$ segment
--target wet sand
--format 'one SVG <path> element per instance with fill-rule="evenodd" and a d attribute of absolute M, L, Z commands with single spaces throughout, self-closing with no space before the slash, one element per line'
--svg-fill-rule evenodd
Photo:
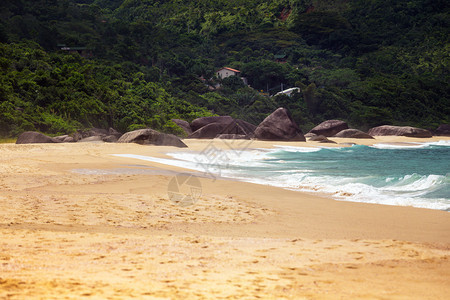
<path fill-rule="evenodd" d="M 0 299 L 98 298 L 121 299 L 126 298 L 171 299 L 176 298 L 199 299 L 231 298 L 302 299 L 375 299 L 445 299 L 450 293 L 450 216 L 448 212 L 424 209 L 336 201 L 326 197 L 235 181 L 200 177 L 202 195 L 193 206 L 181 207 L 168 200 L 168 184 L 177 173 L 191 171 L 157 163 L 116 156 L 110 154 L 136 154 L 164 158 L 167 151 L 203 151 L 212 141 L 187 140 L 188 149 L 127 144 L 100 144 L 84 143 L 70 144 L 0 145 Z M 332 139 L 339 143 L 355 142 L 359 144 L 420 142 L 421 140 L 396 137 L 380 137 L 375 140 Z M 325 145 L 310 142 L 302 143 L 255 142 L 244 146 L 254 148 L 270 148 L 274 145 L 310 146 Z M 230 147 L 230 143 L 214 141 L 212 145 L 218 149 Z"/>

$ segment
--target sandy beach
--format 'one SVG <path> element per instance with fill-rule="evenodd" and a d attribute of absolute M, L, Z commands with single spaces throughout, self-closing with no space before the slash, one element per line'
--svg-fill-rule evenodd
<path fill-rule="evenodd" d="M 450 213 L 443 211 L 417 208 L 337 201 L 325 195 L 304 193 L 267 186 L 208 177 L 198 172 L 158 163 L 117 156 L 112 154 L 131 154 L 166 158 L 165 153 L 177 151 L 201 151 L 212 145 L 218 149 L 237 148 L 244 144 L 206 140 L 184 140 L 189 148 L 99 143 L 0 145 L 0 299 L 118 299 L 131 298 L 156 299 L 446 299 L 450 293 Z M 169 200 L 168 191 L 171 180 L 180 173 L 196 174 L 201 185 L 201 195 L 195 204 L 183 207 Z M 340 144 L 409 143 L 449 140 L 447 136 L 424 139 L 398 137 L 378 137 L 374 140 L 355 140 L 330 138 Z M 271 148 L 274 144 L 306 147 L 324 145 L 312 142 L 289 143 L 253 141 L 244 146 L 252 148 Z"/>

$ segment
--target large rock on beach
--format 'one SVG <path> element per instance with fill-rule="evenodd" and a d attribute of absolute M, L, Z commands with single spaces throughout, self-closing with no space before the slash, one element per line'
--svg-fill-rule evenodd
<path fill-rule="evenodd" d="M 304 135 L 306 137 L 304 138 L 308 138 L 312 137 L 317 136 L 316 134 L 309 132 Z"/>
<path fill-rule="evenodd" d="M 118 131 L 111 127 L 108 129 L 108 135 L 112 135 L 120 137 L 122 134 L 123 133 L 118 132 Z"/>
<path fill-rule="evenodd" d="M 384 125 L 376 127 L 369 129 L 368 134 L 374 136 L 404 136 L 408 137 L 427 138 L 432 137 L 432 133 L 428 130 L 414 127 L 406 126 L 399 126 Z"/>
<path fill-rule="evenodd" d="M 284 108 L 279 108 L 276 110 L 262 121 L 255 130 L 254 137 L 261 140 L 282 141 L 304 141 L 306 140 L 301 130 L 292 118 L 288 110 Z"/>
<path fill-rule="evenodd" d="M 322 135 L 327 137 L 331 137 L 343 130 L 348 129 L 348 126 L 346 122 L 339 120 L 327 120 L 318 125 L 309 131 L 309 133 L 313 133 L 317 135 Z"/>
<path fill-rule="evenodd" d="M 328 139 L 328 138 L 322 135 L 315 135 L 311 137 L 310 136 L 309 141 L 315 141 L 321 143 L 337 143 L 333 141 Z"/>
<path fill-rule="evenodd" d="M 172 123 L 173 122 L 177 125 L 188 135 L 189 135 L 193 132 L 192 131 L 190 124 L 187 121 L 179 119 L 172 119 Z"/>
<path fill-rule="evenodd" d="M 234 120 L 232 117 L 228 116 L 214 116 L 210 117 L 204 117 L 198 118 L 194 120 L 191 122 L 190 126 L 193 132 L 209 124 L 214 123 L 228 124 L 232 122 Z"/>
<path fill-rule="evenodd" d="M 249 138 L 253 136 L 256 126 L 252 124 L 242 120 L 238 119 L 233 119 L 223 118 L 218 122 L 213 122 L 201 127 L 188 136 L 188 138 L 209 139 L 215 138 L 220 135 L 226 134 L 243 135 L 247 136 Z M 210 119 L 213 121 L 218 119 Z"/>
<path fill-rule="evenodd" d="M 205 139 L 212 139 L 221 134 L 228 133 L 227 130 L 231 123 L 210 123 L 212 124 L 207 124 L 207 125 L 200 128 L 188 136 L 188 138 Z"/>
<path fill-rule="evenodd" d="M 58 136 L 52 137 L 55 139 L 59 141 L 60 142 L 64 142 L 65 139 L 69 138 L 69 135 L 60 135 L 62 136 Z"/>
<path fill-rule="evenodd" d="M 236 119 L 235 122 L 236 124 L 239 128 L 242 133 L 249 136 L 249 137 L 253 137 L 255 131 L 257 127 L 256 125 L 250 123 L 240 119 Z M 238 132 L 237 134 L 239 134 Z"/>
<path fill-rule="evenodd" d="M 16 142 L 16 144 L 22 144 L 41 143 L 61 143 L 61 141 L 57 139 L 50 137 L 38 132 L 30 131 L 26 131 L 28 132 L 23 132 L 18 138 Z"/>
<path fill-rule="evenodd" d="M 182 142 L 181 139 L 174 135 L 161 133 L 155 130 L 151 129 L 138 129 L 140 130 L 135 130 L 124 134 L 119 138 L 118 143 L 136 143 L 144 145 L 150 144 L 155 145 L 167 146 L 184 147 L 188 146 Z"/>
<path fill-rule="evenodd" d="M 109 143 L 113 143 L 117 142 L 121 135 L 117 136 L 118 135 L 110 135 L 102 137 L 102 141 L 105 142 Z"/>
<path fill-rule="evenodd" d="M 87 137 L 100 136 L 105 136 L 109 135 L 109 131 L 105 129 L 99 128 L 92 128 L 87 131 L 84 132 L 83 137 L 83 138 Z"/>
<path fill-rule="evenodd" d="M 62 142 L 67 143 L 71 143 L 76 142 L 75 138 L 71 136 L 67 136 L 69 137 L 64 138 Z"/>
<path fill-rule="evenodd" d="M 72 136 L 66 135 L 60 135 L 62 136 L 57 136 L 53 138 L 61 142 L 68 143 L 75 142 L 75 140 Z"/>
<path fill-rule="evenodd" d="M 442 124 L 435 130 L 435 134 L 439 136 L 450 136 L 450 124 Z"/>
<path fill-rule="evenodd" d="M 334 135 L 334 137 L 344 138 L 348 138 L 367 139 L 374 139 L 374 137 L 364 132 L 357 129 L 346 129 L 344 130 L 343 130 Z"/>

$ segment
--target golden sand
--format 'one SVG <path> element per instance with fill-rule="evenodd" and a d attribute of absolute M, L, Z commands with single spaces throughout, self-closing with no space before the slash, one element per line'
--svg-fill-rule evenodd
<path fill-rule="evenodd" d="M 0 145 L 0 299 L 78 299 L 82 298 L 115 299 L 133 298 L 154 299 L 255 299 L 446 299 L 450 293 L 450 216 L 448 212 L 424 209 L 336 201 L 325 197 L 264 186 L 227 180 L 200 178 L 203 194 L 195 205 L 184 207 L 173 204 L 168 197 L 168 183 L 177 173 L 186 171 L 179 168 L 130 158 L 116 157 L 110 154 L 134 154 L 162 157 L 168 152 L 188 150 L 168 147 L 144 146 L 133 144 L 108 144 L 78 143 L 68 144 Z M 373 144 L 383 142 L 417 142 L 422 140 L 397 137 L 379 137 L 375 140 L 332 139 L 339 143 Z M 276 143 L 254 141 L 247 147 L 260 148 L 276 145 L 309 146 L 324 145 L 310 142 Z M 203 151 L 212 141 L 186 140 L 190 151 Z M 213 141 L 215 148 L 225 148 L 231 145 L 222 141 Z M 102 173 L 88 174 L 74 170 L 110 170 Z"/>

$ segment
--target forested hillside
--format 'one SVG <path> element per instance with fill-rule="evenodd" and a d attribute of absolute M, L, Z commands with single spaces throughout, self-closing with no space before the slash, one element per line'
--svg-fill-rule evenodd
<path fill-rule="evenodd" d="M 384 0 L 329 1 L 325 0 L 277 0 L 273 1 L 245 0 L 150 1 L 124 0 L 2 0 L 0 7 L 0 136 L 15 136 L 26 130 L 37 130 L 51 134 L 67 133 L 86 127 L 112 127 L 124 131 L 146 126 L 167 132 L 182 133 L 170 119 L 177 118 L 188 120 L 213 114 L 230 115 L 256 124 L 276 108 L 282 106 L 290 110 L 296 122 L 305 130 L 326 119 L 340 118 L 361 129 L 384 124 L 411 125 L 434 129 L 441 123 L 450 123 L 449 57 L 450 13 L 448 1 L 441 0 L 390 1 Z M 249 88 L 238 77 L 229 77 L 222 81 L 214 76 L 216 70 L 224 66 L 239 69 L 248 80 Z M 280 89 L 298 86 L 303 91 L 290 96 L 274 96 Z M 220 90 L 213 87 L 218 83 L 222 84 Z"/>

